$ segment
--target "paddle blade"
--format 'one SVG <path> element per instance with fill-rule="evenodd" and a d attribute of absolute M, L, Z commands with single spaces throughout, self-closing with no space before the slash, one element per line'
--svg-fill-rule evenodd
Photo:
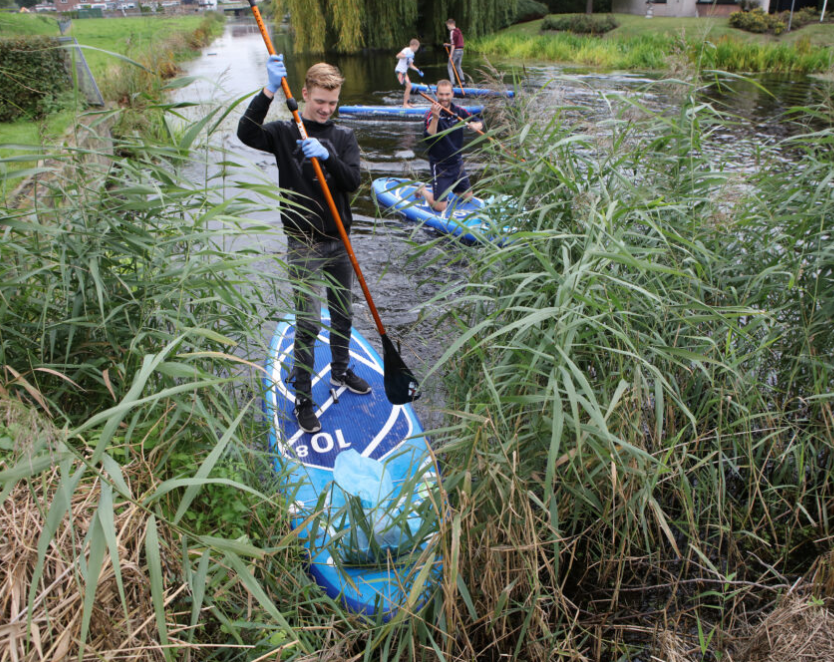
<path fill-rule="evenodd" d="M 416 378 L 404 363 L 393 343 L 386 334 L 381 334 L 384 356 L 384 385 L 387 398 L 393 405 L 402 405 L 414 401 L 420 397 L 419 384 Z"/>

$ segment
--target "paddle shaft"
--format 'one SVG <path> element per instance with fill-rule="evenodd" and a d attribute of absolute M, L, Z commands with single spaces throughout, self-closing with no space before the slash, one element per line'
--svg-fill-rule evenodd
<path fill-rule="evenodd" d="M 461 91 L 461 95 L 465 97 L 465 92 L 463 84 L 460 78 L 454 63 L 452 60 L 452 55 L 450 49 L 444 43 L 444 48 L 446 48 L 448 58 L 455 77 L 460 87 Z"/>
<path fill-rule="evenodd" d="M 344 245 L 375 322 L 376 327 L 380 336 L 387 335 L 353 250 L 352 246 L 319 162 L 314 156 L 310 160 L 330 211 L 336 223 L 340 237 Z M 286 78 L 282 78 L 281 83 L 287 106 L 293 117 L 302 139 L 308 139 L 307 133 L 298 111 L 298 105 L 291 92 Z M 275 55 L 276 53 L 262 18 L 254 0 L 248 0 L 258 26 L 270 55 Z"/>
<path fill-rule="evenodd" d="M 514 153 L 507 148 L 499 141 L 480 130 L 473 127 L 470 127 L 479 134 L 494 142 L 508 154 L 511 156 L 524 162 L 525 160 Z M 461 122 L 465 122 L 465 120 L 441 105 L 441 109 L 445 112 Z M 437 100 L 420 91 L 416 92 L 432 103 L 439 103 Z"/>

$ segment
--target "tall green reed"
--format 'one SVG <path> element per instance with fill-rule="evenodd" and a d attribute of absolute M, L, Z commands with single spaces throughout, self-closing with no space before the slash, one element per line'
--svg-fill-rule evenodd
<path fill-rule="evenodd" d="M 681 41 L 685 44 L 684 52 L 693 64 L 704 59 L 703 66 L 724 71 L 745 72 L 824 72 L 829 70 L 832 62 L 828 49 L 814 49 L 805 41 L 792 44 L 750 43 L 723 36 L 712 42 L 704 36 L 700 37 L 649 34 L 626 38 L 610 35 L 602 37 L 559 32 L 532 36 L 513 34 L 500 34 L 473 39 L 473 47 L 486 54 L 522 59 L 542 59 L 586 65 L 613 68 L 665 70 L 678 53 Z"/>
<path fill-rule="evenodd" d="M 453 507 L 445 582 L 445 652 L 482 659 L 550 659 L 554 651 L 627 650 L 626 640 L 652 644 L 640 631 L 654 599 L 667 625 L 682 636 L 696 625 L 684 617 L 688 609 L 726 633 L 743 611 L 741 603 L 765 602 L 808 569 L 830 535 L 834 433 L 830 417 L 832 337 L 823 326 L 830 307 L 830 129 L 793 140 L 807 148 L 790 169 L 766 162 L 756 175 L 737 174 L 710 145 L 710 135 L 730 121 L 689 93 L 676 114 L 653 112 L 635 103 L 582 135 L 556 112 L 551 121 L 541 118 L 545 102 L 520 115 L 512 149 L 529 150 L 526 163 L 502 160 L 494 175 L 481 182 L 487 192 L 515 197 L 518 211 L 499 222 L 518 229 L 503 246 L 491 244 L 467 250 L 470 286 L 450 300 L 445 321 L 459 331 L 437 365 L 447 373 L 450 427 L 437 442 Z M 619 627 L 599 626 L 614 617 Z"/>
<path fill-rule="evenodd" d="M 279 255 L 264 252 L 263 243 L 276 235 L 275 224 L 254 220 L 255 211 L 274 211 L 282 192 L 247 165 L 228 160 L 219 174 L 202 178 L 215 133 L 233 107 L 215 109 L 198 121 L 170 128 L 165 142 L 128 138 L 115 141 L 113 153 L 56 147 L 29 204 L 5 210 L 0 285 L 0 358 L 3 394 L 21 399 L 52 417 L 67 432 L 62 440 L 2 453 L 2 495 L 5 500 L 19 481 L 33 481 L 54 463 L 61 463 L 60 484 L 38 543 L 39 563 L 30 590 L 34 598 L 57 524 L 67 516 L 71 494 L 91 480 L 103 485 L 85 544 L 91 564 L 112 562 L 119 582 L 123 571 L 115 544 L 114 513 L 130 505 L 145 514 L 148 563 L 159 641 L 165 644 L 172 619 L 194 628 L 187 638 L 207 645 L 236 642 L 246 651 L 287 645 L 297 651 L 315 650 L 274 605 L 278 595 L 286 594 L 299 611 L 328 600 L 310 594 L 309 582 L 300 581 L 300 551 L 290 531 L 286 505 L 278 495 L 260 410 L 262 365 L 272 325 L 289 311 L 287 273 Z M 230 194 L 225 180 L 229 172 L 247 173 L 246 193 Z M 97 581 L 93 573 L 85 589 L 84 628 L 89 627 Z M 189 599 L 163 606 L 172 581 L 185 582 Z M 175 578 L 160 572 L 165 558 L 177 560 Z M 248 609 L 248 623 L 239 620 L 239 609 Z M 79 637 L 82 648 L 88 631 L 83 628 Z"/>

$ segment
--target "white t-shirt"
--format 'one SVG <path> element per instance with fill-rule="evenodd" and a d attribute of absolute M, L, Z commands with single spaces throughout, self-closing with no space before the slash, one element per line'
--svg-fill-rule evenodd
<path fill-rule="evenodd" d="M 415 52 L 409 47 L 405 47 L 398 55 L 398 62 L 395 69 L 395 73 L 407 73 L 409 65 L 414 61 Z"/>

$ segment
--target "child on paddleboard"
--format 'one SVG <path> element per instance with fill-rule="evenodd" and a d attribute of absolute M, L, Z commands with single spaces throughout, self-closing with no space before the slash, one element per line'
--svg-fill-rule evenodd
<path fill-rule="evenodd" d="M 416 39 L 412 39 L 409 45 L 401 50 L 396 56 L 398 61 L 395 70 L 399 83 L 405 86 L 403 101 L 403 108 L 409 108 L 413 106 L 410 103 L 410 94 L 412 85 L 408 75 L 408 70 L 412 69 L 418 73 L 422 79 L 424 73 L 414 65 L 414 58 L 420 46 L 420 42 Z"/>
<path fill-rule="evenodd" d="M 309 138 L 301 141 L 297 127 L 292 120 L 263 123 L 272 100 L 287 74 L 282 55 L 271 55 L 267 62 L 268 84 L 252 101 L 238 124 L 238 137 L 245 145 L 274 154 L 279 170 L 280 184 L 291 204 L 283 207 L 281 218 L 287 239 L 287 263 L 293 286 L 296 326 L 292 379 L 295 389 L 294 414 L 301 429 L 308 433 L 318 432 L 321 428 L 312 397 L 312 381 L 314 374 L 314 346 L 321 327 L 320 302 L 315 293 L 321 283 L 326 283 L 327 301 L 331 316 L 330 346 L 331 350 L 330 383 L 362 395 L 372 392 L 369 384 L 349 368 L 349 347 L 352 323 L 352 265 L 310 160 L 313 156 L 318 159 L 345 229 L 349 234 L 352 220 L 349 197 L 360 185 L 360 150 L 353 130 L 335 124 L 331 118 L 337 107 L 344 78 L 336 67 L 325 63 L 314 64 L 307 72 L 302 94 L 305 105 L 300 115 Z"/>

